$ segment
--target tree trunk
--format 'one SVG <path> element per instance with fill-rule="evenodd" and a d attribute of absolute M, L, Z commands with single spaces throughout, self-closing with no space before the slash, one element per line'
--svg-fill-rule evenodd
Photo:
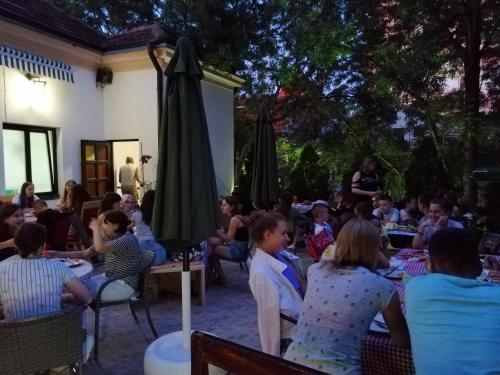
<path fill-rule="evenodd" d="M 438 129 L 434 121 L 431 119 L 429 122 L 429 127 L 431 134 L 434 146 L 435 147 L 437 156 L 443 169 L 444 173 L 446 177 L 445 180 L 449 181 L 451 177 L 450 173 L 450 169 L 447 162 L 446 157 L 446 153 L 441 144 L 439 138 Z"/>
<path fill-rule="evenodd" d="M 481 0 L 467 0 L 464 5 L 465 9 L 464 21 L 465 41 L 466 43 L 463 57 L 464 71 L 465 95 L 465 113 L 466 117 L 464 133 L 464 157 L 463 182 L 464 202 L 468 205 L 475 205 L 477 197 L 477 190 L 471 178 L 471 174 L 477 163 L 478 149 L 479 116 L 480 98 L 480 87 L 481 31 L 482 27 L 481 14 Z"/>
<path fill-rule="evenodd" d="M 241 151 L 240 157 L 236 163 L 235 165 L 234 176 L 234 185 L 237 186 L 239 185 L 239 180 L 241 172 L 241 170 L 246 159 L 247 155 L 251 148 L 251 147 L 255 141 L 256 131 L 256 125 L 253 130 L 252 134 L 247 142 L 243 147 Z"/>

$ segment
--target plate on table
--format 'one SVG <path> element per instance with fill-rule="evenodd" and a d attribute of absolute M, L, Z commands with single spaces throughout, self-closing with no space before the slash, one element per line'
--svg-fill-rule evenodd
<path fill-rule="evenodd" d="M 390 261 L 390 268 L 384 269 L 379 269 L 377 270 L 378 274 L 389 279 L 395 279 L 399 280 L 403 278 L 402 277 L 404 270 L 405 263 L 404 262 L 400 260 L 395 258 L 392 258 L 388 261 Z"/>
<path fill-rule="evenodd" d="M 400 225 L 399 227 L 398 225 L 398 231 L 401 232 L 409 233 L 415 235 L 417 233 L 417 229 L 412 227 L 404 226 Z"/>
<path fill-rule="evenodd" d="M 375 317 L 372 322 L 369 329 L 371 331 L 381 333 L 389 333 L 389 330 L 387 326 L 381 313 L 380 311 Z"/>
<path fill-rule="evenodd" d="M 82 264 L 82 260 L 80 259 L 61 258 L 56 258 L 55 260 L 60 262 L 67 266 L 68 267 L 74 267 L 79 266 Z"/>

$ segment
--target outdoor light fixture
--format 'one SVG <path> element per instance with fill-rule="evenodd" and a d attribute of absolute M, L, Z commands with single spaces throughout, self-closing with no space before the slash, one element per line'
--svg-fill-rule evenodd
<path fill-rule="evenodd" d="M 34 75 L 30 74 L 32 73 L 27 73 L 26 76 L 26 78 L 32 82 L 38 90 L 43 90 L 45 87 L 47 83 L 47 81 L 41 79 L 40 76 Z"/>

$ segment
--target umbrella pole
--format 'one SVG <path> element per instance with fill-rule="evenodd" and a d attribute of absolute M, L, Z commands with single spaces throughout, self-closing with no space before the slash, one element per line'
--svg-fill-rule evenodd
<path fill-rule="evenodd" d="M 191 282 L 190 271 L 189 252 L 189 248 L 185 248 L 184 251 L 183 261 L 182 284 L 182 314 L 183 348 L 187 351 L 191 351 L 191 342 L 190 338 L 191 332 Z"/>

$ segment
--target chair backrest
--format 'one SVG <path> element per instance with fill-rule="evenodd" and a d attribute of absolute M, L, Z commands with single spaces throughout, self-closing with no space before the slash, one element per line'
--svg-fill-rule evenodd
<path fill-rule="evenodd" d="M 54 230 L 54 234 L 53 243 L 49 245 L 51 245 L 51 249 L 58 250 L 65 250 L 66 248 L 69 229 L 71 225 L 71 218 L 67 215 L 63 214 L 59 214 L 57 218 Z"/>
<path fill-rule="evenodd" d="M 229 372 L 243 375 L 264 374 L 311 375 L 324 373 L 318 371 L 287 360 L 258 351 L 211 335 L 196 331 L 191 336 L 192 349 L 191 352 L 191 375 L 208 375 L 208 365 L 211 364 Z"/>
<path fill-rule="evenodd" d="M 71 310 L 36 318 L 4 323 L 0 324 L 0 360 L 1 368 L 0 372 L 4 375 L 15 375 L 43 371 L 48 369 L 81 361 L 82 357 L 82 345 L 85 335 L 82 325 L 82 314 L 87 306 L 80 306 Z"/>
<path fill-rule="evenodd" d="M 82 204 L 81 213 L 81 219 L 83 227 L 87 232 L 90 238 L 92 238 L 92 233 L 90 229 L 88 227 L 90 222 L 92 218 L 97 218 L 99 214 L 99 209 L 101 202 L 100 200 L 96 200 L 92 201 L 88 201 Z"/>
<path fill-rule="evenodd" d="M 138 290 L 142 296 L 145 296 L 146 289 L 148 283 L 149 275 L 152 266 L 155 258 L 155 252 L 148 250 L 144 250 L 142 258 L 138 268 L 139 272 L 139 277 Z"/>
<path fill-rule="evenodd" d="M 0 202 L 2 202 L 4 204 L 9 204 L 13 201 L 11 200 L 15 197 L 12 195 L 9 195 L 5 196 L 0 196 Z"/>

